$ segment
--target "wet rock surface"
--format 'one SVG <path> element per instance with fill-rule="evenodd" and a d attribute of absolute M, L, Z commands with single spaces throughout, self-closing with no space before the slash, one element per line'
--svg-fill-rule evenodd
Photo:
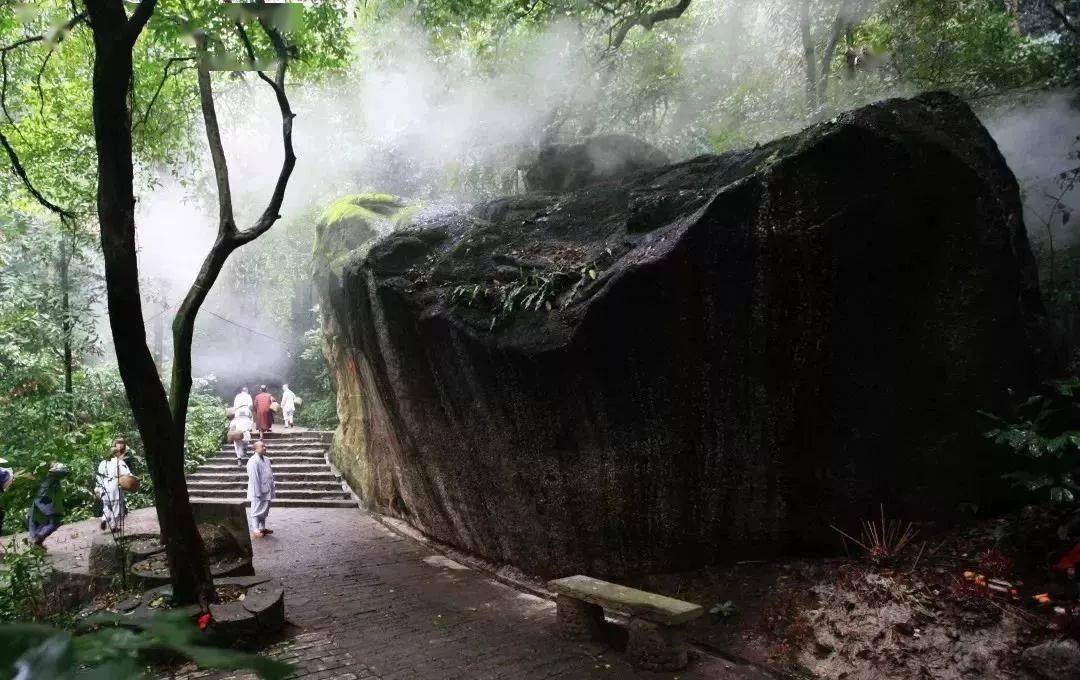
<path fill-rule="evenodd" d="M 668 164 L 669 160 L 663 152 L 647 143 L 627 135 L 610 134 L 597 136 L 576 144 L 554 144 L 546 146 L 540 150 L 537 157 L 525 172 L 525 183 L 528 190 L 533 191 L 566 192 L 609 180 L 614 180 L 636 171 Z"/>
<path fill-rule="evenodd" d="M 874 515 L 882 502 L 898 517 L 942 516 L 959 502 L 983 502 L 1000 474 L 993 457 L 979 447 L 977 412 L 1004 409 L 1010 389 L 1022 392 L 1034 383 L 1043 364 L 1042 308 L 1014 179 L 993 142 L 965 104 L 948 95 L 932 94 L 865 107 L 766 146 L 649 169 L 566 193 L 529 193 L 465 209 L 427 210 L 398 221 L 404 209 L 393 198 L 368 211 L 399 223 L 394 232 L 367 246 L 317 252 L 316 283 L 321 292 L 327 350 L 343 418 L 333 459 L 368 505 L 405 518 L 441 541 L 546 577 L 582 573 L 599 577 L 663 571 L 835 542 L 827 525 Z M 319 233 L 371 229 L 370 221 L 342 219 Z"/>
<path fill-rule="evenodd" d="M 1064 639 L 1049 641 L 1032 647 L 1024 651 L 1021 658 L 1024 664 L 1036 677 L 1048 680 L 1080 680 L 1080 646 L 1075 640 Z"/>

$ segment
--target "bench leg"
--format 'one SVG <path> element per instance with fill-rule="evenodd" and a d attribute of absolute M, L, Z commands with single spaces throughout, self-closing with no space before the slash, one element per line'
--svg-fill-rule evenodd
<path fill-rule="evenodd" d="M 557 608 L 557 619 L 560 636 L 567 640 L 587 641 L 599 638 L 604 624 L 604 615 L 602 607 L 560 594 L 556 598 Z"/>
<path fill-rule="evenodd" d="M 648 670 L 669 671 L 681 670 L 688 665 L 688 657 L 684 626 L 665 626 L 633 617 L 628 626 L 629 634 L 626 651 L 630 661 L 637 667 Z"/>

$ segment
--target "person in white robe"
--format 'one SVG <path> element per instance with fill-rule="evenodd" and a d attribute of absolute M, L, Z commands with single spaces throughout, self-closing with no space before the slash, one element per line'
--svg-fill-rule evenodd
<path fill-rule="evenodd" d="M 251 408 L 253 404 L 253 399 L 249 392 L 247 387 L 242 387 L 240 391 L 236 395 L 234 399 L 233 406 L 234 408 L 238 408 L 244 406 Z"/>
<path fill-rule="evenodd" d="M 249 513 L 249 519 L 253 537 L 262 537 L 274 532 L 266 527 L 266 520 L 276 491 L 274 477 L 270 461 L 266 456 L 266 443 L 260 440 L 255 442 L 253 454 L 247 464 L 248 481 L 247 498 L 250 504 Z"/>
<path fill-rule="evenodd" d="M 282 384 L 283 391 L 280 403 L 281 405 L 284 427 L 288 428 L 292 427 L 294 416 L 296 409 L 296 394 L 290 390 L 288 384 Z"/>
<path fill-rule="evenodd" d="M 125 449 L 121 448 L 114 448 L 110 458 L 100 462 L 97 469 L 95 493 L 101 500 L 103 509 L 102 530 L 117 531 L 123 516 L 124 506 L 123 491 L 119 485 L 120 477 L 132 474 L 124 459 Z"/>
<path fill-rule="evenodd" d="M 241 433 L 241 438 L 233 442 L 238 466 L 243 466 L 243 462 L 246 456 L 246 442 L 250 441 L 250 432 L 254 427 L 254 423 L 250 406 L 241 405 L 234 408 L 234 415 L 230 423 L 229 428 L 230 432 L 237 432 Z"/>

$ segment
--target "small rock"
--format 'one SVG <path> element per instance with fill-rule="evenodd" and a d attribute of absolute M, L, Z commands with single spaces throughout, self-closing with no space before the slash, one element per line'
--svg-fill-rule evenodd
<path fill-rule="evenodd" d="M 916 629 L 910 622 L 899 622 L 894 625 L 894 629 L 898 632 L 908 637 L 914 637 Z"/>
<path fill-rule="evenodd" d="M 1073 639 L 1049 641 L 1026 649 L 1021 656 L 1022 663 L 1038 677 L 1048 680 L 1080 680 L 1080 645 Z"/>

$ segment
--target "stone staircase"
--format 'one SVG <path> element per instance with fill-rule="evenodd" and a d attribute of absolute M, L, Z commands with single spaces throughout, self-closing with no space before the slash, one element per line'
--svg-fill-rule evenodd
<path fill-rule="evenodd" d="M 276 485 L 276 496 L 273 507 L 354 507 L 355 503 L 327 462 L 326 455 L 333 433 L 317 431 L 269 432 L 263 436 L 268 448 L 267 455 L 271 459 Z M 189 499 L 193 502 L 244 502 L 246 498 L 247 480 L 246 468 L 237 466 L 233 444 L 226 442 L 215 456 L 206 460 L 196 471 L 188 476 Z"/>

